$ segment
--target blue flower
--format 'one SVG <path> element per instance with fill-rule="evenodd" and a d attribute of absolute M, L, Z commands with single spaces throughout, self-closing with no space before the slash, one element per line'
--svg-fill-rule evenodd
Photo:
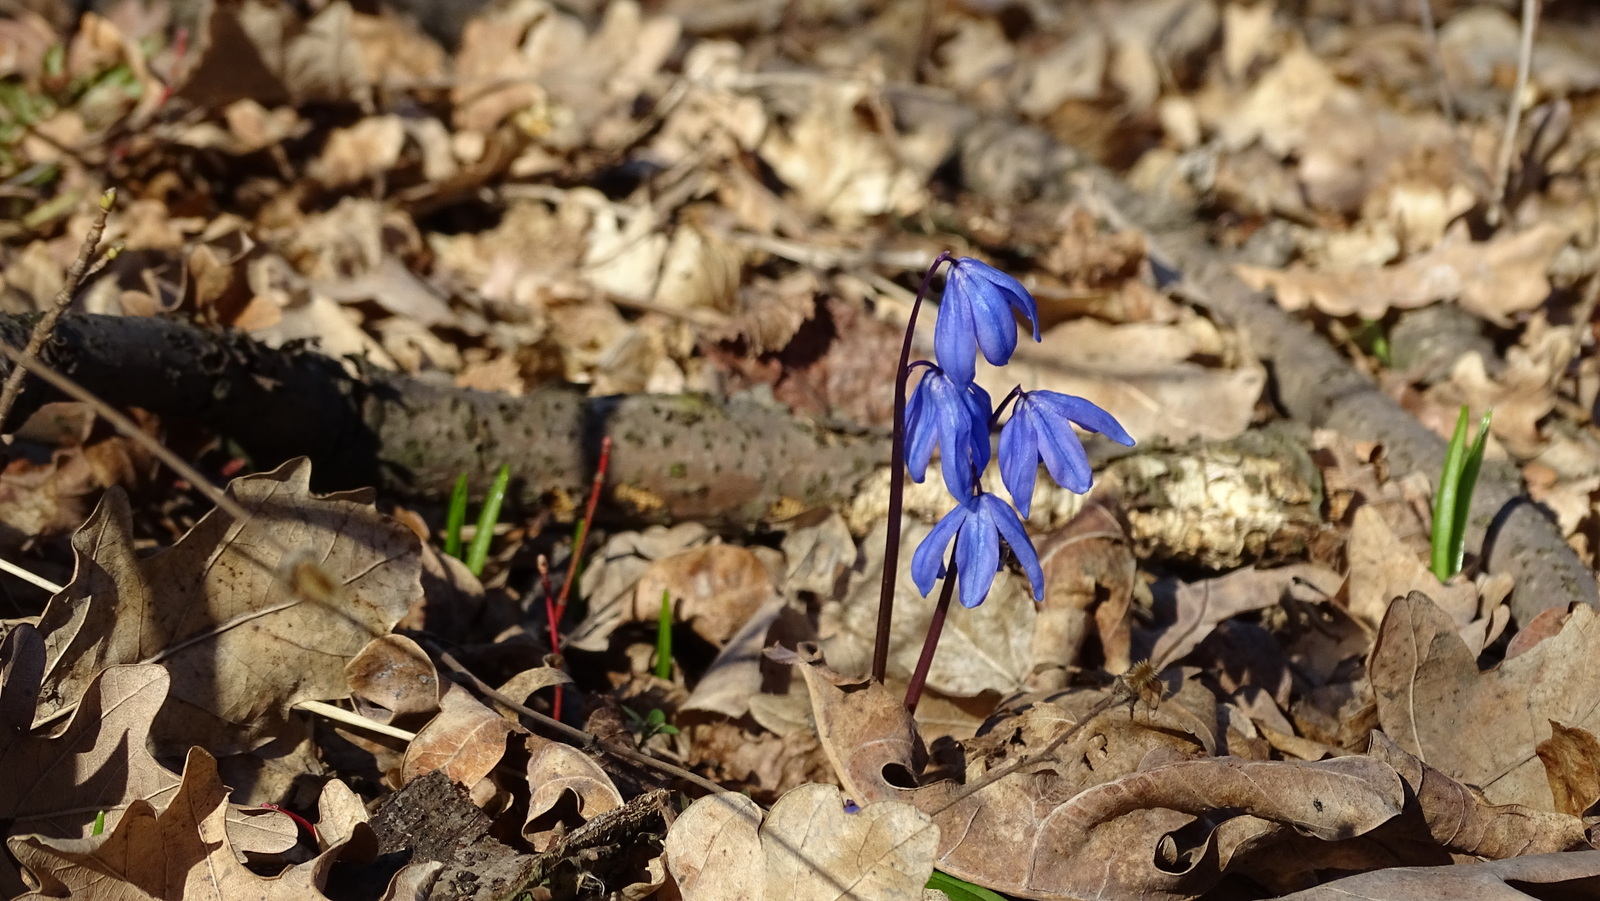
<path fill-rule="evenodd" d="M 922 482 L 935 445 L 941 450 L 943 478 L 948 488 L 957 499 L 969 498 L 973 493 L 975 472 L 981 472 L 988 464 L 991 452 L 989 430 L 992 405 L 988 393 L 972 382 L 960 383 L 953 381 L 937 366 L 926 364 L 927 371 L 910 396 L 905 409 L 906 465 L 914 482 Z"/>
<path fill-rule="evenodd" d="M 1122 445 L 1132 446 L 1135 442 L 1109 413 L 1084 398 L 1046 390 L 1019 393 L 1012 414 L 1003 428 L 999 444 L 1000 468 L 1003 482 L 1023 516 L 1029 515 L 1039 460 L 1043 460 L 1052 478 L 1063 487 L 1080 494 L 1087 492 L 1092 485 L 1092 472 L 1083 447 L 1073 428 L 1073 422 L 1089 431 L 1099 433 Z"/>
<path fill-rule="evenodd" d="M 1036 302 L 1018 280 L 984 263 L 970 258 L 961 258 L 951 263 L 935 328 L 935 348 L 938 361 L 956 382 L 971 382 L 975 374 L 975 353 L 978 348 L 992 365 L 1001 366 L 1009 361 L 1017 342 L 1017 327 L 1013 309 L 1025 316 L 1033 326 L 1034 341 L 1040 340 Z"/>
<path fill-rule="evenodd" d="M 927 596 L 936 579 L 946 576 L 944 563 L 945 551 L 953 537 L 956 543 L 955 555 L 960 601 L 966 608 L 976 607 L 985 599 L 1000 564 L 999 541 L 1003 536 L 1028 576 L 1036 602 L 1042 600 L 1044 578 L 1037 554 L 1016 512 L 1002 500 L 990 493 L 982 493 L 964 500 L 932 529 L 913 554 L 911 575 L 921 594 Z"/>

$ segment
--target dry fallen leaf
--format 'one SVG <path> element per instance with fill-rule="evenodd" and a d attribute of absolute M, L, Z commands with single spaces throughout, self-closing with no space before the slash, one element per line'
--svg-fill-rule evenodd
<path fill-rule="evenodd" d="M 1456 901 L 1465 897 L 1487 901 L 1526 901 L 1537 898 L 1588 897 L 1600 891 L 1600 851 L 1565 852 L 1451 866 L 1395 867 L 1344 877 L 1314 888 L 1281 896 L 1277 901 Z"/>
<path fill-rule="evenodd" d="M 679 816 L 668 833 L 664 850 L 668 870 L 686 901 L 777 901 L 781 899 L 919 899 L 934 866 L 933 853 L 940 830 L 913 806 L 893 800 L 864 805 L 855 813 L 846 812 L 844 797 L 835 786 L 808 783 L 779 798 L 763 821 L 758 806 L 746 797 L 728 792 L 700 798 Z"/>
<path fill-rule="evenodd" d="M 1591 700 L 1600 693 L 1600 614 L 1581 606 L 1574 608 L 1560 632 L 1489 672 L 1479 672 L 1474 656 L 1460 638 L 1455 623 L 1433 602 L 1416 593 L 1394 602 L 1384 620 L 1367 665 L 1383 730 L 1403 749 L 1451 777 L 1482 789 L 1489 801 L 1499 804 L 1517 803 L 1540 810 L 1555 809 L 1550 783 L 1536 749 L 1551 734 L 1551 720 L 1592 733 L 1600 729 L 1600 717 Z"/>
<path fill-rule="evenodd" d="M 571 746 L 529 734 L 523 741 L 529 754 L 527 775 L 530 793 L 527 813 L 521 831 L 537 851 L 545 850 L 558 836 L 623 805 L 624 801 L 611 779 L 591 757 Z"/>
<path fill-rule="evenodd" d="M 227 790 L 218 777 L 215 759 L 197 747 L 188 754 L 181 785 L 165 809 L 158 813 L 150 803 L 136 800 L 114 826 L 98 837 L 55 841 L 31 834 L 10 839 L 9 848 L 40 883 L 38 892 L 24 896 L 30 899 L 67 896 L 89 901 L 140 898 L 170 901 L 235 901 L 246 898 L 264 901 L 303 901 L 327 898 L 321 892 L 329 870 L 345 845 L 332 846 L 310 862 L 289 869 L 273 879 L 260 877 L 239 862 L 225 827 Z"/>
<path fill-rule="evenodd" d="M 491 773 L 505 754 L 507 737 L 517 730 L 516 726 L 481 703 L 464 688 L 449 682 L 440 700 L 440 712 L 423 727 L 407 747 L 399 776 L 399 784 L 404 785 L 435 770 L 443 770 L 455 783 L 472 787 Z"/>
<path fill-rule="evenodd" d="M 316 497 L 309 493 L 310 464 L 300 459 L 267 473 L 234 480 L 227 491 L 253 518 L 239 524 L 218 510 L 208 514 L 172 548 L 145 559 L 135 555 L 126 495 L 111 490 L 74 540 L 80 566 L 72 583 L 48 605 L 39 622 L 50 656 L 38 716 L 61 714 L 81 698 L 88 683 L 109 665 L 160 661 L 173 678 L 170 697 L 155 721 L 156 740 L 177 751 L 197 743 L 217 753 L 245 751 L 271 740 L 297 701 L 339 699 L 350 693 L 342 667 L 371 640 L 392 628 L 420 592 L 418 540 L 411 530 L 374 510 L 365 492 Z M 336 581 L 333 598 L 298 597 L 282 581 L 300 553 Z"/>

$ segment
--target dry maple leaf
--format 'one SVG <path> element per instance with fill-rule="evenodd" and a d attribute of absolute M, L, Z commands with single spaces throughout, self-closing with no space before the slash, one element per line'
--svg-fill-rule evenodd
<path fill-rule="evenodd" d="M 38 891 L 22 897 L 30 899 L 65 896 L 88 901 L 145 898 L 161 901 L 308 901 L 327 898 L 321 892 L 327 873 L 346 844 L 332 846 L 313 860 L 269 879 L 259 876 L 240 863 L 226 832 L 227 790 L 218 777 L 215 759 L 197 747 L 188 754 L 181 785 L 166 808 L 159 812 L 147 801 L 134 801 L 114 827 L 98 837 L 57 841 L 33 835 L 10 839 L 9 848 L 38 881 Z M 361 826 L 338 823 L 347 841 Z"/>
<path fill-rule="evenodd" d="M 73 541 L 79 559 L 74 579 L 46 608 L 39 621 L 49 659 L 38 716 L 49 719 L 77 703 L 92 680 L 109 665 L 160 662 L 172 677 L 171 693 L 154 722 L 157 742 L 179 753 L 197 743 L 219 754 L 245 752 L 272 739 L 297 701 L 345 698 L 350 693 L 343 667 L 375 636 L 386 634 L 420 595 L 419 539 L 409 528 L 375 511 L 366 492 L 315 497 L 309 493 L 310 465 L 302 458 L 268 473 L 236 479 L 227 491 L 251 516 L 242 523 L 213 510 L 170 549 L 142 559 L 134 552 L 128 503 L 123 492 L 111 490 Z M 330 598 L 292 594 L 281 575 L 293 554 L 302 555 L 336 583 Z"/>

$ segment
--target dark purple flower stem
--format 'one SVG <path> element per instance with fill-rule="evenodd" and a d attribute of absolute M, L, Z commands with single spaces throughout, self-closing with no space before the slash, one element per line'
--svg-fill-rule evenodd
<path fill-rule="evenodd" d="M 923 647 L 908 686 L 904 702 L 908 711 L 914 715 L 920 700 L 935 651 L 940 639 L 957 581 L 957 567 L 954 548 L 952 548 L 939 598 L 931 618 Z"/>
<path fill-rule="evenodd" d="M 886 675 L 893 600 L 898 571 L 898 561 L 903 509 L 905 450 L 905 430 L 904 417 L 912 344 L 918 314 L 939 267 L 952 257 L 948 250 L 939 254 L 926 272 L 908 318 L 902 349 L 896 372 L 892 430 L 891 475 L 887 531 L 883 574 L 871 673 L 874 681 L 884 683 Z"/>

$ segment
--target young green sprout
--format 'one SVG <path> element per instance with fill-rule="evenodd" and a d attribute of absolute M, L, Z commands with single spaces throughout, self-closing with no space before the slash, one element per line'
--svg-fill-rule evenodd
<path fill-rule="evenodd" d="M 464 561 L 468 569 L 475 577 L 481 575 L 486 562 L 494 525 L 498 520 L 509 482 L 510 474 L 509 466 L 503 464 L 497 472 L 479 514 L 476 530 Z"/>
<path fill-rule="evenodd" d="M 1006 901 L 1005 897 L 989 889 L 959 879 L 935 869 L 925 887 L 929 889 L 934 889 L 944 893 L 952 901 Z"/>
<path fill-rule="evenodd" d="M 671 630 L 672 610 L 669 591 L 664 589 L 658 617 L 656 644 L 656 657 L 654 667 L 654 675 L 664 680 L 670 680 L 672 671 L 672 634 Z"/>
<path fill-rule="evenodd" d="M 1462 405 L 1454 433 L 1448 448 L 1434 505 L 1431 539 L 1431 571 L 1443 583 L 1462 569 L 1467 521 L 1474 487 L 1481 469 L 1492 414 L 1492 410 L 1485 412 L 1476 435 L 1469 449 L 1467 442 L 1469 409 Z"/>

